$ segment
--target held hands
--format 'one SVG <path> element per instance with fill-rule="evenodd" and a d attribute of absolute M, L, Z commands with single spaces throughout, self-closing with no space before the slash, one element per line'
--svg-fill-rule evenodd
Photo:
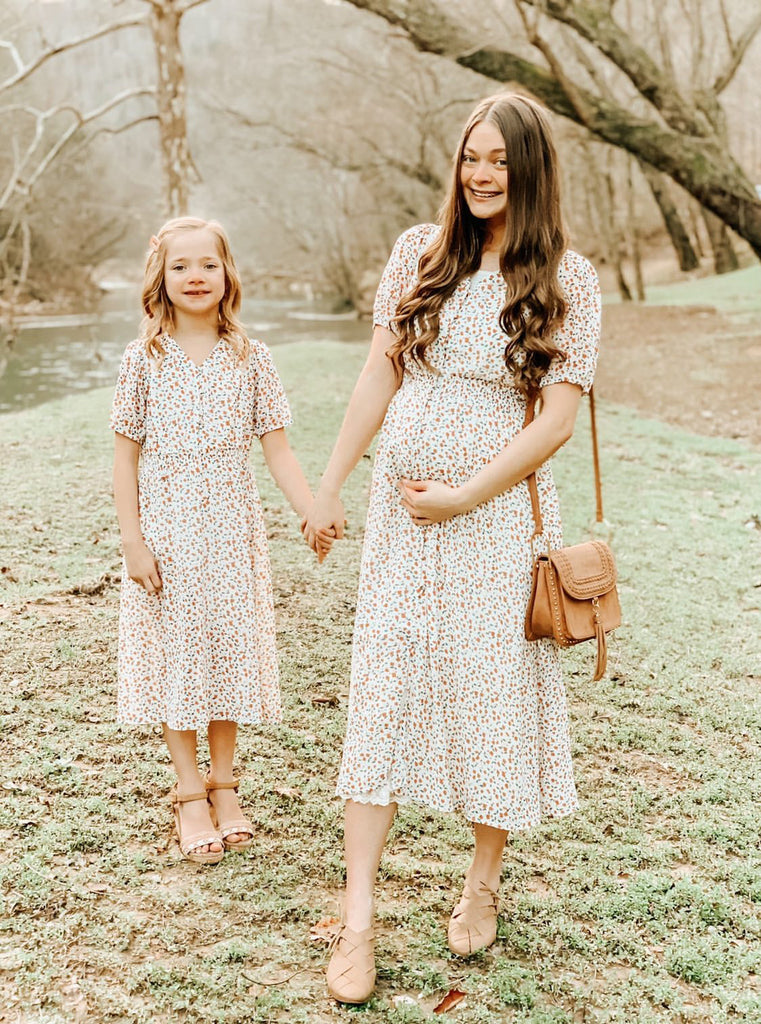
<path fill-rule="evenodd" d="M 317 555 L 318 563 L 322 563 L 330 550 L 334 539 L 339 539 L 343 537 L 345 523 L 345 515 L 342 502 L 337 494 L 328 494 L 318 491 L 311 505 L 304 516 L 301 523 L 301 529 L 307 543 Z"/>
<path fill-rule="evenodd" d="M 442 522 L 468 511 L 470 507 L 467 503 L 461 488 L 451 486 L 440 481 L 414 481 L 402 478 L 399 482 L 399 488 L 402 495 L 401 505 L 406 509 L 415 525 L 422 526 Z"/>
<path fill-rule="evenodd" d="M 159 595 L 163 585 L 157 561 L 142 539 L 138 541 L 123 543 L 123 548 L 126 567 L 129 578 L 144 588 L 149 595 Z"/>

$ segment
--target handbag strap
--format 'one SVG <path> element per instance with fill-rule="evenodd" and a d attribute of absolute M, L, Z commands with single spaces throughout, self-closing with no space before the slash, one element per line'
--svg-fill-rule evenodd
<path fill-rule="evenodd" d="M 596 519 L 598 523 L 604 522 L 600 466 L 595 412 L 594 391 L 592 387 L 589 393 L 593 462 L 595 482 L 596 512 Z M 543 535 L 543 522 L 540 505 L 535 470 L 525 478 L 528 485 L 535 528 L 533 537 Z M 534 419 L 536 400 L 535 396 L 528 397 L 523 428 L 525 429 Z"/>

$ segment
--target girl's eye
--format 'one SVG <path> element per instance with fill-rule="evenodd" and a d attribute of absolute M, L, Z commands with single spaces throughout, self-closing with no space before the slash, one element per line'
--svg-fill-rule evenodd
<path fill-rule="evenodd" d="M 217 269 L 217 264 L 213 263 L 208 263 L 205 268 L 205 269 L 209 270 L 213 270 Z"/>
<path fill-rule="evenodd" d="M 179 264 L 175 264 L 170 268 L 174 271 L 181 271 L 185 269 L 184 265 Z"/>

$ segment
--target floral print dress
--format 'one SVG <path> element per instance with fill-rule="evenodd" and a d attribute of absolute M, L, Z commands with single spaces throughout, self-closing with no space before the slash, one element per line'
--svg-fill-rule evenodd
<path fill-rule="evenodd" d="M 362 561 L 353 649 L 348 725 L 337 791 L 342 798 L 381 804 L 412 801 L 443 811 L 459 810 L 468 820 L 511 831 L 535 825 L 545 816 L 563 816 L 577 809 L 566 704 L 557 648 L 553 640 L 526 641 L 524 619 L 531 584 L 533 518 L 525 480 L 469 512 L 439 524 L 416 527 L 400 503 L 399 478 L 434 479 L 458 486 L 492 460 L 522 429 L 526 402 L 507 374 L 499 315 L 504 302 L 504 281 L 499 273 L 479 272 L 460 284 L 441 312 L 439 338 L 426 350 L 434 371 L 410 365 L 384 419 L 375 461 Z M 542 385 L 568 381 L 589 391 L 596 366 L 600 320 L 600 296 L 597 275 L 586 259 L 568 250 L 559 266 L 559 278 L 568 299 L 568 314 L 555 340 L 568 359 L 551 365 Z M 415 284 L 419 257 L 439 228 L 422 224 L 404 233 L 395 245 L 377 292 L 373 322 L 388 328 L 401 296 Z M 553 546 L 561 544 L 561 521 L 550 466 L 546 464 L 536 473 L 546 535 Z"/>
<path fill-rule="evenodd" d="M 140 523 L 145 542 L 158 561 L 163 583 L 160 596 L 150 596 L 122 570 L 118 665 L 118 719 L 126 723 L 166 723 L 174 730 L 198 730 L 214 719 L 245 723 L 278 722 L 281 714 L 269 556 L 261 505 L 247 457 L 254 438 L 291 423 L 288 401 L 267 347 L 253 339 L 248 362 L 240 364 L 230 344 L 222 338 L 201 365 L 196 365 L 170 336 L 163 336 L 166 354 L 160 366 L 148 359 L 143 341 L 131 342 L 123 355 L 110 418 L 111 429 L 141 444 L 138 478 Z"/>

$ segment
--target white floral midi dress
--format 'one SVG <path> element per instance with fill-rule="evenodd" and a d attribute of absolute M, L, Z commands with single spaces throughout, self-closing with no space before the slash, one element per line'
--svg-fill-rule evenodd
<path fill-rule="evenodd" d="M 530 827 L 545 817 L 567 815 L 578 807 L 572 769 L 567 711 L 558 653 L 554 640 L 526 641 L 523 631 L 532 571 L 530 540 L 534 527 L 525 480 L 467 513 L 438 524 L 416 527 L 400 503 L 399 478 L 432 479 L 458 485 L 470 478 L 507 446 L 524 425 L 525 399 L 512 383 L 504 361 L 505 339 L 498 322 L 506 288 L 500 273 L 480 272 L 461 283 L 441 311 L 439 336 L 426 352 L 436 372 L 410 364 L 384 418 L 375 461 L 362 561 L 353 650 L 347 735 L 336 793 L 343 798 L 372 803 L 414 802 L 444 811 L 459 810 L 468 820 L 510 830 Z M 551 365 L 542 385 L 568 381 L 589 391 L 596 366 L 600 320 L 600 287 L 590 262 L 570 250 L 562 258 L 558 275 L 568 300 L 568 313 L 555 341 L 568 357 Z M 395 245 L 377 292 L 373 322 L 388 328 L 400 298 L 415 282 L 419 258 L 439 228 L 422 224 L 404 233 Z M 536 473 L 546 535 L 553 546 L 562 543 L 559 505 L 548 463 Z"/>
<path fill-rule="evenodd" d="M 197 730 L 216 719 L 247 723 L 278 722 L 281 715 L 269 555 L 261 505 L 247 457 L 254 438 L 291 423 L 288 401 L 267 347 L 253 339 L 248 362 L 240 364 L 229 342 L 222 338 L 201 365 L 196 365 L 170 336 L 163 336 L 166 354 L 160 367 L 148 359 L 143 341 L 131 342 L 123 356 L 110 419 L 110 428 L 141 444 L 138 478 L 140 523 L 145 542 L 158 561 L 163 584 L 160 596 L 150 596 L 122 570 L 118 663 L 118 721 L 143 724 L 166 722 L 174 730 Z"/>

